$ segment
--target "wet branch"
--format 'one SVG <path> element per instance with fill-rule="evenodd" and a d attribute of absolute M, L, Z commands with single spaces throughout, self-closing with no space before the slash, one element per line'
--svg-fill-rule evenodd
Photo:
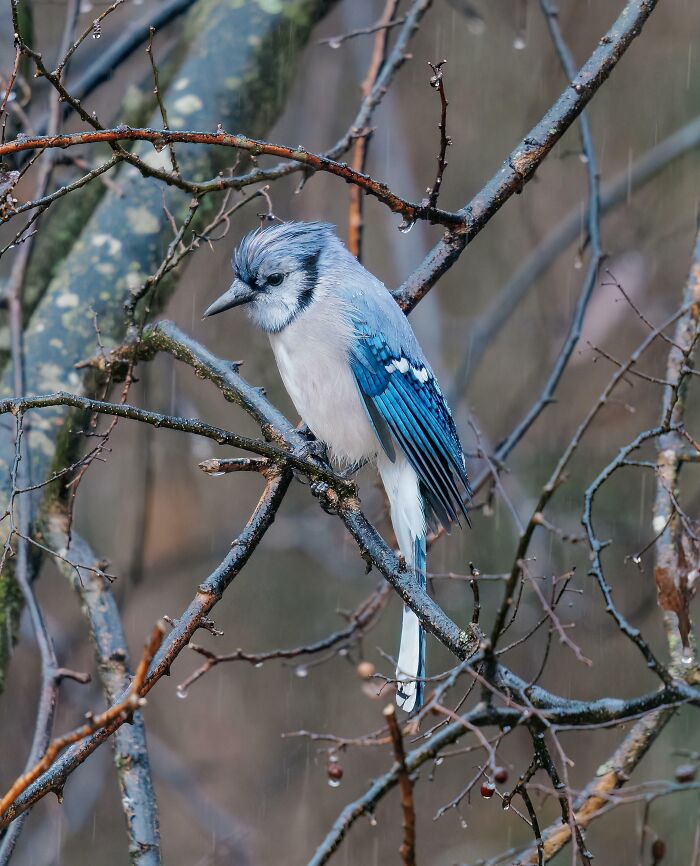
<path fill-rule="evenodd" d="M 332 649 L 344 647 L 357 641 L 372 627 L 385 607 L 390 595 L 389 584 L 383 583 L 348 616 L 348 626 L 314 642 L 289 649 L 276 649 L 258 653 L 249 653 L 239 649 L 227 654 L 217 654 L 201 646 L 191 643 L 190 648 L 205 659 L 204 663 L 178 685 L 178 692 L 185 695 L 193 684 L 204 676 L 214 667 L 222 663 L 241 661 L 249 664 L 258 665 L 270 660 L 288 660 L 314 655 Z"/>
<path fill-rule="evenodd" d="M 271 472 L 257 507 L 239 536 L 235 539 L 227 556 L 200 586 L 195 598 L 176 621 L 170 633 L 162 639 L 162 644 L 149 665 L 139 689 L 139 695 L 143 698 L 163 676 L 168 674 L 172 664 L 182 650 L 188 645 L 193 634 L 208 621 L 208 615 L 221 598 L 226 589 L 245 565 L 274 519 L 291 480 L 290 472 Z M 75 745 L 70 746 L 27 786 L 23 784 L 21 793 L 10 801 L 0 819 L 0 826 L 5 826 L 25 812 L 35 803 L 52 791 L 61 791 L 68 777 L 104 742 L 127 721 L 128 715 L 123 713 L 114 714 L 113 706 L 109 711 L 110 721 Z M 129 691 L 119 702 L 130 696 Z M 132 694 L 130 700 L 137 700 Z"/>
<path fill-rule="evenodd" d="M 391 704 L 384 709 L 383 714 L 387 721 L 393 748 L 395 761 L 398 768 L 400 793 L 403 821 L 403 841 L 400 848 L 400 855 L 405 866 L 415 866 L 416 861 L 415 852 L 415 831 L 416 819 L 413 792 L 413 784 L 406 765 L 406 758 L 402 733 L 397 720 L 395 707 Z"/>
<path fill-rule="evenodd" d="M 243 151 L 255 156 L 270 155 L 291 160 L 310 170 L 327 172 L 355 185 L 367 194 L 376 198 L 393 212 L 399 214 L 409 223 L 422 219 L 447 226 L 460 226 L 464 221 L 463 216 L 433 207 L 412 203 L 395 194 L 384 184 L 363 173 L 324 155 L 297 148 L 276 144 L 222 131 L 211 132 L 199 131 L 175 131 L 167 129 L 132 128 L 125 125 L 110 129 L 100 127 L 90 132 L 67 133 L 51 136 L 24 136 L 0 145 L 0 157 L 30 150 L 64 149 L 89 144 L 110 143 L 121 158 L 134 165 L 145 175 L 154 177 L 193 195 L 240 187 L 241 179 L 220 177 L 204 182 L 180 180 L 175 173 L 154 169 L 119 146 L 123 141 L 149 141 L 158 148 L 183 143 L 225 147 Z M 67 92 L 61 87 L 62 98 L 67 98 Z"/>
<path fill-rule="evenodd" d="M 440 134 L 440 144 L 437 159 L 437 173 L 432 188 L 428 192 L 428 206 L 436 207 L 447 163 L 446 156 L 447 148 L 451 144 L 451 140 L 447 134 L 447 109 L 449 104 L 446 97 L 443 68 L 447 61 L 443 60 L 438 63 L 428 63 L 433 72 L 430 82 L 430 86 L 437 91 L 440 100 L 441 112 L 440 120 L 438 127 Z"/>
<path fill-rule="evenodd" d="M 127 643 L 117 605 L 99 566 L 99 560 L 86 542 L 73 531 L 68 559 L 56 559 L 57 567 L 69 581 L 80 599 L 94 645 L 97 669 L 108 706 L 113 706 L 128 689 L 133 677 L 128 656 Z M 158 813 L 147 747 L 145 726 L 141 713 L 136 710 L 129 724 L 120 726 L 114 733 L 114 760 L 120 787 L 122 806 L 125 813 L 131 862 L 139 866 L 149 866 L 160 862 L 160 839 Z M 69 515 L 57 506 L 46 516 L 45 529 L 47 543 L 55 550 L 67 550 Z M 85 564 L 98 567 L 86 569 Z"/>
<path fill-rule="evenodd" d="M 117 703 L 104 712 L 96 715 L 88 714 L 86 723 L 64 735 L 52 740 L 42 757 L 31 769 L 16 780 L 0 801 L 0 827 L 5 827 L 9 822 L 5 815 L 21 796 L 39 777 L 50 769 L 60 754 L 70 746 L 84 740 L 97 732 L 122 725 L 138 709 L 144 704 L 143 692 L 148 669 L 163 640 L 163 629 L 158 625 L 150 637 L 126 695 Z"/>
<path fill-rule="evenodd" d="M 376 32 L 373 50 L 366 76 L 361 86 L 362 100 L 366 100 L 375 87 L 381 71 L 386 61 L 390 26 L 398 5 L 398 0 L 386 0 L 384 11 L 375 28 L 364 32 Z M 364 208 L 364 196 L 362 190 L 353 184 L 350 189 L 350 200 L 348 218 L 348 249 L 358 260 L 362 261 L 362 245 L 364 222 L 363 216 Z M 368 128 L 355 141 L 352 158 L 352 169 L 364 174 L 372 134 L 372 130 Z M 334 45 L 341 44 L 335 39 Z"/>

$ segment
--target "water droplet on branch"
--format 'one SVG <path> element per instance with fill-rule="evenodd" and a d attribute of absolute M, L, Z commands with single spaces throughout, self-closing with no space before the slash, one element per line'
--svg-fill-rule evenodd
<path fill-rule="evenodd" d="M 695 780 L 697 773 L 697 766 L 689 763 L 680 765 L 676 769 L 674 774 L 677 782 L 682 783 L 687 783 L 692 782 Z"/>

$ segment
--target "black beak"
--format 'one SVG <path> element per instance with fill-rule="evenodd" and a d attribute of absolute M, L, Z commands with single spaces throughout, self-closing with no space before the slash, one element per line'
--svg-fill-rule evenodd
<path fill-rule="evenodd" d="M 243 280 L 236 279 L 228 290 L 224 293 L 207 308 L 203 314 L 203 318 L 209 317 L 224 311 L 250 302 L 255 296 L 256 292 L 249 287 Z"/>

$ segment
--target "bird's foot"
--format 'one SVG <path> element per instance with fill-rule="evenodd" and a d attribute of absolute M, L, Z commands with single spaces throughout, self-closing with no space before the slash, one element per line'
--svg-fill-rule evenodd
<path fill-rule="evenodd" d="M 297 455 L 305 459 L 311 457 L 326 464 L 330 462 L 326 445 L 315 437 L 308 427 L 305 426 L 299 430 L 305 440 L 297 449 Z"/>
<path fill-rule="evenodd" d="M 323 510 L 330 515 L 335 515 L 338 511 L 339 498 L 337 493 L 330 485 L 323 481 L 311 483 L 310 489 L 313 495 L 317 497 Z"/>

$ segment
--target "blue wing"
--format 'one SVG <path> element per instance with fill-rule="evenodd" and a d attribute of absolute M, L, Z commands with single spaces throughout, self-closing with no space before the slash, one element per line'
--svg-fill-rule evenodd
<path fill-rule="evenodd" d="M 419 477 L 424 498 L 444 526 L 457 519 L 460 511 L 469 523 L 465 502 L 471 494 L 464 457 L 452 416 L 432 372 L 422 359 L 403 349 L 392 351 L 385 340 L 362 323 L 356 324 L 357 338 L 350 357 L 352 371 L 379 440 L 390 459 L 394 460 L 393 439 L 402 450 Z"/>

